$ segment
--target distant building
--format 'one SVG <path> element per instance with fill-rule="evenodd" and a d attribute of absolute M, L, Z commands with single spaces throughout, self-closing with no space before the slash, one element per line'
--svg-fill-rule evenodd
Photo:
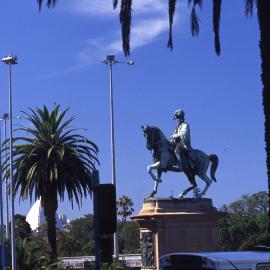
<path fill-rule="evenodd" d="M 64 231 L 69 232 L 71 228 L 70 220 L 68 219 L 67 218 L 65 214 L 61 213 L 57 215 L 59 216 L 58 217 L 61 223 L 62 223 L 63 229 Z"/>
<path fill-rule="evenodd" d="M 26 221 L 29 223 L 32 230 L 33 231 L 38 231 L 38 227 L 45 223 L 44 209 L 43 208 L 41 205 L 41 201 L 39 198 L 34 204 L 30 210 L 26 217 Z M 56 219 L 56 226 L 59 230 L 63 230 L 64 227 L 63 226 L 62 220 L 63 220 L 67 221 L 66 216 L 63 214 L 62 213 L 59 219 L 59 215 L 56 213 L 55 217 Z"/>
<path fill-rule="evenodd" d="M 84 269 L 85 267 L 89 267 L 94 261 L 95 263 L 95 256 L 78 256 L 76 257 L 61 257 L 57 258 L 63 263 L 65 267 L 70 267 L 73 269 Z M 122 254 L 124 255 L 119 255 L 119 259 L 122 263 L 123 261 L 127 267 L 133 269 L 133 270 L 137 269 L 141 269 L 141 255 L 139 254 Z"/>
<path fill-rule="evenodd" d="M 65 214 L 61 213 L 57 215 L 59 216 L 58 217 L 62 224 L 63 225 L 70 223 L 69 222 L 69 221 L 66 216 Z"/>

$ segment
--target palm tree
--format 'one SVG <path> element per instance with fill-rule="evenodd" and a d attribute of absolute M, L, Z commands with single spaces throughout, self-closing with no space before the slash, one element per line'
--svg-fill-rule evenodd
<path fill-rule="evenodd" d="M 95 162 L 98 163 L 97 155 L 98 149 L 96 145 L 85 137 L 75 133 L 76 129 L 71 129 L 70 125 L 74 118 L 72 117 L 66 120 L 64 118 L 68 110 L 60 111 L 60 105 L 58 105 L 50 112 L 45 105 L 43 108 L 29 109 L 29 112 L 22 112 L 25 119 L 29 121 L 28 127 L 19 127 L 16 131 L 26 132 L 27 136 L 14 138 L 14 189 L 14 193 L 18 193 L 23 200 L 29 197 L 36 199 L 41 198 L 41 202 L 44 209 L 44 213 L 47 223 L 48 240 L 51 248 L 51 256 L 54 260 L 57 256 L 56 241 L 56 223 L 55 216 L 58 206 L 58 197 L 62 202 L 66 193 L 73 206 L 73 199 L 80 208 L 82 201 L 82 197 L 86 197 L 92 191 L 92 173 L 95 168 Z M 4 163 L 4 170 L 9 164 L 8 156 Z"/>
<path fill-rule="evenodd" d="M 132 209 L 133 204 L 132 200 L 127 196 L 124 195 L 118 199 L 117 202 L 117 214 L 122 217 L 122 222 L 123 220 L 125 224 L 126 238 L 126 243 L 125 247 L 127 251 L 128 249 L 128 234 L 127 221 L 127 217 L 129 217 L 134 211 L 133 207 Z"/>
<path fill-rule="evenodd" d="M 259 25 L 260 35 L 260 39 L 259 44 L 262 62 L 261 65 L 261 77 L 263 86 L 262 95 L 262 100 L 264 112 L 265 119 L 264 123 L 265 131 L 265 139 L 266 161 L 268 181 L 268 201 L 269 199 L 268 208 L 268 233 L 270 233 L 270 35 L 269 31 L 270 19 L 270 1 L 262 0 L 246 0 L 246 10 L 247 14 L 251 14 L 255 3 L 257 3 L 257 13 Z"/>

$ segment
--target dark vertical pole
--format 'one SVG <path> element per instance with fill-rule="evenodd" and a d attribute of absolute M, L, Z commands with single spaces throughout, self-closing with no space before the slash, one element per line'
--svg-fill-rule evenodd
<path fill-rule="evenodd" d="M 13 168 L 13 136 L 12 115 L 12 97 L 11 76 L 11 64 L 13 63 L 9 63 L 9 114 L 9 118 L 10 126 L 9 124 L 10 132 L 10 186 L 11 206 L 11 237 L 12 257 L 12 270 L 16 270 L 16 247 L 15 230 L 14 217 L 15 219 L 14 206 L 14 189 Z"/>
<path fill-rule="evenodd" d="M 9 169 L 6 169 L 5 172 L 6 177 L 5 178 L 5 190 L 6 208 L 6 238 L 8 241 L 10 237 L 9 230 L 10 230 L 9 225 L 9 196 L 8 183 L 7 170 Z M 4 141 L 7 142 L 7 123 L 8 117 L 9 117 L 7 113 L 4 113 Z M 5 152 L 5 156 L 7 157 L 8 156 L 7 149 Z"/>
<path fill-rule="evenodd" d="M 111 131 L 111 148 L 112 168 L 112 184 L 116 186 L 116 179 L 115 152 L 115 145 L 114 126 L 114 112 L 113 93 L 113 74 L 112 67 L 113 63 L 111 61 L 109 64 L 110 88 L 110 105 Z M 116 231 L 114 234 L 114 254 L 116 259 L 120 258 L 119 257 L 118 237 L 118 229 L 116 229 Z"/>
<path fill-rule="evenodd" d="M 1 225 L 1 269 L 3 269 L 4 263 L 4 232 L 3 215 L 3 206 L 2 189 L 2 147 L 1 128 L 1 124 L 0 127 L 0 207 Z"/>
<path fill-rule="evenodd" d="M 95 258 L 96 270 L 100 270 L 101 268 L 101 263 L 100 244 L 100 238 L 99 221 L 98 202 L 98 195 L 97 188 L 100 183 L 99 176 L 99 171 L 97 170 L 96 169 L 93 173 L 94 186 L 93 193 L 93 204 L 94 220 L 94 224 L 95 244 Z"/>

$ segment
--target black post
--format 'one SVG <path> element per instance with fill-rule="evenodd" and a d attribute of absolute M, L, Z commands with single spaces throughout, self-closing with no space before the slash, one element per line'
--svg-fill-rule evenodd
<path fill-rule="evenodd" d="M 94 224 L 95 244 L 95 260 L 96 270 L 100 270 L 101 268 L 101 264 L 100 245 L 100 237 L 99 220 L 98 201 L 98 194 L 97 190 L 100 183 L 99 176 L 99 171 L 97 170 L 96 169 L 93 173 L 94 186 L 93 193 L 93 202 L 94 220 Z"/>

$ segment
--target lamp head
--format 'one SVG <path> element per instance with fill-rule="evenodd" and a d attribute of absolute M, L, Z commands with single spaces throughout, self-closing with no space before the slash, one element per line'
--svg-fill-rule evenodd
<path fill-rule="evenodd" d="M 103 63 L 112 65 L 113 64 L 117 63 L 116 58 L 115 60 L 115 55 L 107 55 L 106 58 L 101 62 Z"/>
<path fill-rule="evenodd" d="M 115 55 L 107 55 L 106 58 L 107 61 L 110 62 L 115 62 Z"/>
<path fill-rule="evenodd" d="M 12 54 L 9 55 L 1 59 L 3 60 L 0 60 L 6 64 L 10 65 L 17 64 L 17 57 L 12 55 Z"/>

